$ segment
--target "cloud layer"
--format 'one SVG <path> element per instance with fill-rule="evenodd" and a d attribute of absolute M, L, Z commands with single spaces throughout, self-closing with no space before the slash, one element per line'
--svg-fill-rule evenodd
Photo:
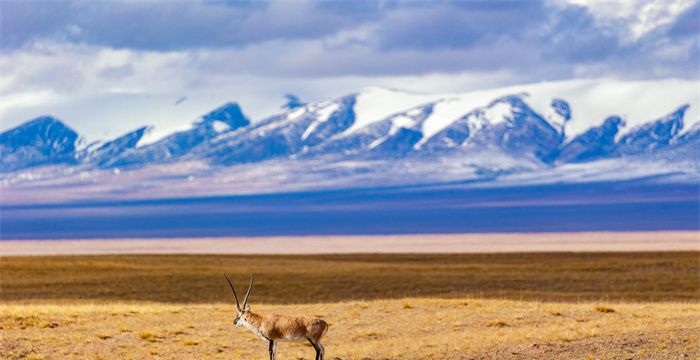
<path fill-rule="evenodd" d="M 690 51 L 698 48 L 698 4 L 687 0 L 631 2 L 647 6 L 629 7 L 630 2 L 605 2 L 598 6 L 581 6 L 575 3 L 513 0 L 493 1 L 385 2 L 237 1 L 173 2 L 133 1 L 115 2 L 55 1 L 47 2 L 6 0 L 2 2 L 2 53 L 27 50 L 38 44 L 58 43 L 139 51 L 172 52 L 191 52 L 207 60 L 209 52 L 230 56 L 231 64 L 218 66 L 245 74 L 257 72 L 254 65 L 262 58 L 274 74 L 293 76 L 324 75 L 413 73 L 501 68 L 528 68 L 538 61 L 540 67 L 567 65 L 571 67 L 604 61 L 617 72 L 619 63 L 639 57 L 656 57 L 656 51 L 685 38 L 696 38 L 685 47 Z M 396 66 L 387 66 L 381 57 L 409 59 Z M 688 63 L 686 69 L 697 64 Z"/>
<path fill-rule="evenodd" d="M 0 3 L 0 92 L 5 104 L 0 115 L 4 126 L 52 104 L 67 104 L 107 94 L 138 96 L 161 96 L 197 98 L 194 94 L 219 100 L 215 93 L 226 93 L 228 97 L 247 98 L 255 116 L 277 109 L 287 91 L 301 94 L 305 99 L 338 95 L 355 85 L 405 86 L 413 90 L 436 91 L 466 90 L 516 83 L 584 77 L 648 78 L 677 77 L 697 79 L 700 53 L 698 1 L 694 0 L 671 0 L 587 2 L 579 0 L 503 1 L 267 1 L 63 1 L 27 1 L 5 0 Z"/>

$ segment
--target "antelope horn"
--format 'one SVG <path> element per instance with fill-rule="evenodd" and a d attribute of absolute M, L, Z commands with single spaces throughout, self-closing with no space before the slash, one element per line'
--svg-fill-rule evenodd
<path fill-rule="evenodd" d="M 241 311 L 241 307 L 235 290 L 234 286 L 231 281 L 225 273 L 224 275 L 230 286 L 232 291 L 233 291 L 234 298 L 236 302 L 237 309 L 240 311 Z"/>
<path fill-rule="evenodd" d="M 243 309 L 245 309 L 248 301 L 248 298 L 252 290 L 253 284 L 253 275 L 251 274 L 250 278 L 250 282 L 249 289 L 248 289 L 243 302 Z"/>

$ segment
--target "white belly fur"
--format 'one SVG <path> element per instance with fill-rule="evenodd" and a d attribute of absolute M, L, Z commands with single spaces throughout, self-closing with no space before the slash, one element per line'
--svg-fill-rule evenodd
<path fill-rule="evenodd" d="M 278 339 L 279 341 L 292 342 L 304 342 L 308 340 L 304 337 L 300 336 L 296 336 L 294 337 L 289 337 Z"/>

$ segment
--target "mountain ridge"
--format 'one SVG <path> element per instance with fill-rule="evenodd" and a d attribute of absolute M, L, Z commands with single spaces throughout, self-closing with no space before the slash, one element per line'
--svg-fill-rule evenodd
<path fill-rule="evenodd" d="M 694 179 L 700 172 L 694 151 L 700 148 L 699 98 L 687 86 L 651 105 L 644 103 L 653 91 L 646 84 L 626 96 L 616 95 L 622 111 L 609 113 L 600 119 L 587 118 L 588 114 L 601 113 L 592 103 L 614 87 L 581 83 L 582 93 L 574 96 L 569 83 L 556 87 L 545 83 L 526 88 L 515 87 L 462 94 L 440 95 L 419 94 L 373 87 L 343 96 L 286 108 L 278 114 L 254 122 L 247 118 L 237 103 L 229 102 L 193 120 L 189 129 L 178 131 L 153 141 L 144 141 L 151 128 L 144 126 L 107 141 L 97 142 L 79 149 L 80 138 L 77 132 L 53 117 L 40 117 L 0 134 L 1 177 L 5 183 L 22 182 L 22 169 L 62 166 L 74 173 L 95 174 L 100 171 L 138 169 L 142 175 L 152 168 L 164 171 L 167 179 L 190 179 L 203 176 L 217 182 L 217 173 L 226 173 L 226 181 L 235 181 L 235 175 L 223 168 L 243 169 L 239 175 L 248 180 L 275 173 L 275 181 L 296 181 L 296 177 L 306 177 L 325 184 L 342 184 L 357 176 L 382 184 L 391 184 L 401 177 L 416 178 L 440 178 L 440 171 L 449 179 L 494 178 L 537 170 L 555 173 L 569 164 L 586 164 L 591 167 L 602 161 L 620 161 L 656 165 L 647 167 L 661 173 L 688 172 Z M 190 175 L 179 175 L 184 163 L 200 163 Z M 664 92 L 678 83 L 660 82 L 659 91 Z M 600 167 L 613 172 L 622 172 L 612 167 Z M 646 112 L 657 114 L 639 120 Z M 609 100 L 600 107 L 612 107 Z"/>

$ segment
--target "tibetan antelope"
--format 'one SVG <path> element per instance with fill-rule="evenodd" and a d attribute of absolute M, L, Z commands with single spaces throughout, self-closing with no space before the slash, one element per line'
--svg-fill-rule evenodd
<path fill-rule="evenodd" d="M 308 340 L 314 348 L 316 352 L 315 360 L 323 360 L 324 356 L 324 346 L 320 343 L 321 339 L 328 330 L 328 324 L 323 320 L 316 318 L 301 316 L 291 316 L 267 314 L 260 314 L 252 312 L 247 302 L 253 286 L 253 276 L 250 277 L 250 284 L 241 307 L 233 284 L 229 278 L 225 275 L 227 281 L 232 289 L 237 308 L 237 314 L 234 321 L 234 326 L 243 326 L 255 334 L 268 341 L 270 360 L 275 360 L 277 343 L 281 341 L 303 341 Z"/>

